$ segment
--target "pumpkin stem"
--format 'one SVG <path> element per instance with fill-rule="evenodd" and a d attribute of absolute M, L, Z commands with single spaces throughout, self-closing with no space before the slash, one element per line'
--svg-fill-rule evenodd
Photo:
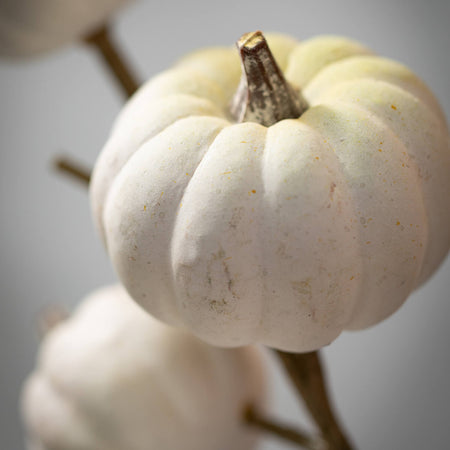
<path fill-rule="evenodd" d="M 71 176 L 77 179 L 85 185 L 89 185 L 91 177 L 91 170 L 81 166 L 79 163 L 76 163 L 65 157 L 58 157 L 54 162 L 55 169 L 61 172 Z"/>
<path fill-rule="evenodd" d="M 231 112 L 234 118 L 239 122 L 249 121 L 256 122 L 265 126 L 269 126 L 284 119 L 297 118 L 307 109 L 307 104 L 299 92 L 288 83 L 276 62 L 268 46 L 266 39 L 260 30 L 243 35 L 237 42 L 241 60 L 242 72 L 240 83 L 231 105 Z"/>
<path fill-rule="evenodd" d="M 344 433 L 332 409 L 329 398 L 324 377 L 324 373 L 318 351 L 299 354 L 285 352 L 278 350 L 276 352 L 281 360 L 296 389 L 303 399 L 311 414 L 321 431 L 323 439 L 327 442 L 329 450 L 351 450 L 352 447 Z"/>
<path fill-rule="evenodd" d="M 102 26 L 84 38 L 84 42 L 96 48 L 102 56 L 104 61 L 109 68 L 123 90 L 126 97 L 131 97 L 138 88 L 139 84 L 135 76 L 119 50 L 112 40 L 107 26 Z"/>

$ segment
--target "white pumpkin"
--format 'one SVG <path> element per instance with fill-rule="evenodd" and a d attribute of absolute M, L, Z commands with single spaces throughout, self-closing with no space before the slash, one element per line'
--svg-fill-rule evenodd
<path fill-rule="evenodd" d="M 10 0 L 0 2 L 0 56 L 19 57 L 31 56 L 46 52 L 67 44 L 74 40 L 82 38 L 100 26 L 104 25 L 105 21 L 120 8 L 131 0 L 24 0 Z"/>
<path fill-rule="evenodd" d="M 191 335 L 157 322 L 132 302 L 120 286 L 112 286 L 98 291 L 87 297 L 72 317 L 49 332 L 42 345 L 37 368 L 27 381 L 23 393 L 22 409 L 28 435 L 28 450 L 171 450 L 175 449 L 198 450 L 253 449 L 257 435 L 242 421 L 242 413 L 248 402 L 260 407 L 264 396 L 264 381 L 261 355 L 255 348 L 223 349 L 211 347 Z"/>
<path fill-rule="evenodd" d="M 235 48 L 213 48 L 196 52 L 145 84 L 123 109 L 96 164 L 91 185 L 93 215 L 115 269 L 130 295 L 151 314 L 172 325 L 184 326 L 209 343 L 221 346 L 236 346 L 257 342 L 283 350 L 299 352 L 317 349 L 329 343 L 345 329 L 361 329 L 377 323 L 395 312 L 415 288 L 429 278 L 445 257 L 450 247 L 450 150 L 446 121 L 436 100 L 422 81 L 402 64 L 374 55 L 360 44 L 341 37 L 318 37 L 299 43 L 286 36 L 274 35 L 267 39 L 287 80 L 300 90 L 310 107 L 297 119 L 282 120 L 269 127 L 250 122 L 234 123 L 228 108 L 238 85 L 241 69 Z"/>

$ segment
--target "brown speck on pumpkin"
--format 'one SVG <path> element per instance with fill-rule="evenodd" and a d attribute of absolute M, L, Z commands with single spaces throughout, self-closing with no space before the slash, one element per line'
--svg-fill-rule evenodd
<path fill-rule="evenodd" d="M 334 183 L 333 181 L 330 186 L 330 197 L 332 200 L 335 191 L 336 185 L 335 181 Z"/>
<path fill-rule="evenodd" d="M 396 110 L 397 110 L 397 107 L 395 105 L 391 104 L 391 109 Z"/>
<path fill-rule="evenodd" d="M 226 300 L 224 299 L 220 299 L 222 300 L 210 300 L 209 303 L 209 309 L 219 314 L 225 314 L 228 312 L 227 309 L 228 304 Z"/>

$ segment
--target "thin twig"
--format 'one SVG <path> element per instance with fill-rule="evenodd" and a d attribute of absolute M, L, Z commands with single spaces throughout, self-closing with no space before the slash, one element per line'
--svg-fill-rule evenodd
<path fill-rule="evenodd" d="M 328 450 L 351 450 L 352 446 L 343 431 L 332 409 L 325 383 L 323 370 L 318 352 L 303 353 L 303 354 L 290 353 L 277 350 L 276 352 L 283 363 L 286 370 L 299 393 L 305 402 L 313 418 L 317 424 L 324 438 L 328 445 Z"/>
<path fill-rule="evenodd" d="M 98 50 L 107 66 L 111 71 L 122 88 L 124 93 L 127 98 L 132 96 L 139 86 L 137 79 L 125 58 L 111 37 L 109 31 L 108 27 L 104 25 L 89 35 L 84 38 L 84 41 Z"/>
<path fill-rule="evenodd" d="M 316 450 L 325 449 L 323 440 L 319 437 L 314 437 L 310 436 L 305 432 L 298 429 L 293 429 L 271 419 L 264 418 L 260 413 L 256 412 L 252 406 L 248 406 L 244 412 L 244 418 L 246 423 L 287 441 L 297 445 L 308 450 Z"/>
<path fill-rule="evenodd" d="M 89 185 L 91 177 L 91 170 L 86 168 L 66 157 L 61 156 L 54 160 L 54 167 L 59 171 L 65 174 L 67 174 L 77 179 L 87 186 Z"/>

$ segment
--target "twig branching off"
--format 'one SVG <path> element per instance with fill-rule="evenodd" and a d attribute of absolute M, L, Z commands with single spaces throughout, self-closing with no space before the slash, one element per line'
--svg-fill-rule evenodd
<path fill-rule="evenodd" d="M 283 440 L 296 444 L 300 447 L 309 450 L 326 450 L 326 443 L 319 437 L 314 437 L 309 435 L 305 432 L 297 428 L 292 428 L 271 419 L 264 417 L 259 413 L 250 405 L 244 410 L 244 419 L 246 423 L 261 430 L 271 434 Z"/>
<path fill-rule="evenodd" d="M 124 57 L 117 46 L 112 39 L 107 26 L 103 26 L 84 38 L 84 41 L 98 50 L 106 65 L 114 76 L 121 87 L 126 97 L 131 97 L 138 88 L 139 84 L 135 75 L 129 64 Z"/>
<path fill-rule="evenodd" d="M 70 176 L 76 179 L 82 183 L 86 186 L 88 186 L 90 182 L 91 178 L 91 170 L 87 168 L 67 157 L 62 156 L 55 158 L 53 165 L 56 170 L 60 172 Z"/>

